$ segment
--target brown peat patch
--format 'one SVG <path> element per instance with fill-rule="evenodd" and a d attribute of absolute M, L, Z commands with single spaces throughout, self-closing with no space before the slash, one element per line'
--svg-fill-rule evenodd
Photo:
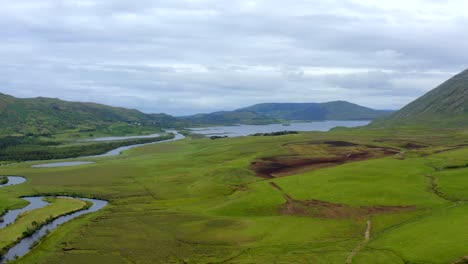
<path fill-rule="evenodd" d="M 368 217 L 372 215 L 405 212 L 416 210 L 416 206 L 353 206 L 317 200 L 307 200 L 303 201 L 294 199 L 283 191 L 281 187 L 274 182 L 270 182 L 270 185 L 281 192 L 286 201 L 279 209 L 279 214 L 284 215 L 309 216 L 321 218 L 338 219 L 344 218 L 349 219 L 360 219 Z"/>
<path fill-rule="evenodd" d="M 318 157 L 310 157 L 310 155 L 293 154 L 288 156 L 281 156 L 262 158 L 251 163 L 250 169 L 254 171 L 257 176 L 268 179 L 287 176 L 320 168 L 336 166 L 350 162 L 361 161 L 375 158 L 379 158 L 398 154 L 401 152 L 397 149 L 394 149 L 381 147 L 361 145 L 353 143 L 341 141 L 327 141 L 323 142 L 303 142 L 298 144 L 301 148 L 305 149 L 311 146 L 315 146 L 324 145 L 319 149 L 323 154 Z"/>

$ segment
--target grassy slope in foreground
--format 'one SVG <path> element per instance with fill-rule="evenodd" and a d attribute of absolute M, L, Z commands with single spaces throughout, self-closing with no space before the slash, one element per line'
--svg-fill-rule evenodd
<path fill-rule="evenodd" d="M 464 226 L 450 223 L 463 221 L 464 204 L 454 204 L 431 189 L 431 174 L 440 185 L 440 192 L 459 197 L 460 193 L 451 189 L 451 177 L 443 182 L 443 175 L 433 173 L 433 165 L 445 172 L 442 154 L 458 156 L 457 164 L 467 162 L 467 149 L 457 145 L 467 140 L 467 135 L 456 131 L 439 133 L 423 131 L 416 133 L 401 131 L 397 134 L 362 129 L 320 133 L 308 133 L 278 137 L 250 137 L 216 140 L 185 140 L 133 149 L 122 156 L 99 161 L 91 166 L 34 170 L 23 164 L 5 167 L 5 173 L 13 175 L 26 175 L 29 184 L 12 187 L 15 191 L 1 192 L 3 208 L 15 205 L 15 196 L 35 193 L 64 192 L 110 199 L 110 205 L 106 210 L 73 221 L 61 227 L 18 263 L 124 263 L 128 261 L 143 263 L 203 263 L 212 262 L 245 263 L 290 262 L 344 263 L 349 253 L 362 241 L 367 219 L 372 220 L 371 242 L 356 255 L 353 263 L 367 263 L 379 260 L 383 263 L 424 262 L 437 263 L 449 263 L 467 254 L 464 241 Z M 249 168 L 251 162 L 262 157 L 289 155 L 310 157 L 325 156 L 331 151 L 352 151 L 354 147 L 333 147 L 329 145 L 312 143 L 320 140 L 349 141 L 363 146 L 371 145 L 402 150 L 405 154 L 300 173 L 279 179 L 267 180 L 255 176 Z M 279 211 L 286 201 L 282 193 L 270 185 L 274 182 L 293 198 L 302 201 L 315 199 L 346 206 L 347 210 L 360 212 L 357 208 L 383 205 L 414 206 L 414 210 L 401 211 L 381 214 L 357 214 L 350 217 L 321 217 L 312 208 L 311 215 L 282 215 Z M 430 240 L 433 231 L 423 227 L 440 228 L 436 240 Z M 459 149 L 435 154 L 430 153 L 454 147 Z M 412 149 L 416 143 L 427 148 Z M 403 246 L 399 244 L 401 240 L 409 241 Z"/>

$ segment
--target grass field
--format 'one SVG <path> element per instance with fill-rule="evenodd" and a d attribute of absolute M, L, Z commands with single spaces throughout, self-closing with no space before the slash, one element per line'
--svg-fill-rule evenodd
<path fill-rule="evenodd" d="M 452 263 L 468 254 L 468 232 L 467 182 L 464 178 L 468 172 L 468 133 L 461 131 L 405 131 L 352 129 L 337 129 L 329 133 L 305 133 L 275 137 L 248 137 L 213 140 L 205 139 L 188 139 L 136 148 L 116 157 L 97 159 L 95 164 L 65 168 L 30 168 L 31 162 L 1 167 L 1 175 L 22 175 L 28 179 L 25 184 L 2 188 L 0 192 L 0 210 L 25 206 L 19 196 L 41 194 L 64 194 L 105 199 L 110 201 L 109 205 L 99 212 L 83 216 L 61 226 L 17 263 L 345 263 L 354 249 L 363 244 L 352 258 L 352 263 Z M 371 224 L 369 241 L 364 241 L 368 220 Z"/>

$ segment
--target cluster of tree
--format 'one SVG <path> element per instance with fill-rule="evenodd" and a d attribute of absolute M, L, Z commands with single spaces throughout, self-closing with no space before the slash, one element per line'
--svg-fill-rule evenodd
<path fill-rule="evenodd" d="M 4 176 L 0 176 L 0 185 L 2 185 L 7 184 L 9 180 L 8 179 L 8 178 Z"/>
<path fill-rule="evenodd" d="M 0 138 L 0 148 L 5 148 L 10 146 L 27 145 L 31 145 L 50 146 L 55 146 L 60 145 L 60 143 L 55 141 L 44 141 L 40 140 L 36 137 L 31 137 L 25 136 L 23 137 L 6 137 Z"/>
<path fill-rule="evenodd" d="M 132 145 L 150 143 L 174 138 L 173 133 L 168 135 L 152 138 L 136 139 L 132 140 L 109 142 L 89 144 L 89 143 L 78 145 L 70 145 L 56 146 L 57 142 L 42 144 L 39 142 L 30 142 L 32 143 L 23 142 L 23 144 L 10 144 L 0 148 L 0 160 L 5 161 L 21 161 L 38 160 L 61 159 L 78 157 L 83 156 L 89 156 L 101 154 L 120 147 Z"/>
<path fill-rule="evenodd" d="M 228 138 L 228 136 L 210 136 L 210 139 L 213 140 L 225 138 Z"/>
<path fill-rule="evenodd" d="M 443 168 L 445 169 L 454 169 L 467 168 L 468 166 L 468 162 L 467 164 L 459 165 L 450 165 Z"/>
<path fill-rule="evenodd" d="M 293 134 L 298 134 L 298 132 L 296 131 L 277 131 L 279 132 L 263 133 L 256 133 L 250 136 L 277 136 Z"/>
<path fill-rule="evenodd" d="M 25 237 L 29 237 L 33 235 L 36 231 L 36 230 L 40 229 L 41 226 L 45 224 L 44 223 L 40 224 L 36 221 L 32 221 L 31 226 L 28 226 L 26 230 L 24 232 L 23 230 L 22 236 Z M 48 216 L 50 217 L 44 222 L 51 222 L 53 221 L 53 217 L 52 216 Z"/>

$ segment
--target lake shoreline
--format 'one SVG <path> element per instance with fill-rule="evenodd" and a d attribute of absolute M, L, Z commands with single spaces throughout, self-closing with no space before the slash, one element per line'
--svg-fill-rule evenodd
<path fill-rule="evenodd" d="M 337 127 L 348 127 L 346 128 L 358 127 L 368 125 L 371 121 L 367 120 L 351 121 L 340 121 L 328 120 L 326 121 L 296 122 L 284 123 L 279 123 L 264 125 L 245 125 L 241 124 L 239 125 L 221 126 L 199 127 L 187 128 L 193 133 L 203 135 L 207 137 L 214 136 L 223 136 L 232 137 L 249 136 L 260 133 L 271 133 L 285 131 L 310 132 L 314 131 L 325 132 Z"/>

